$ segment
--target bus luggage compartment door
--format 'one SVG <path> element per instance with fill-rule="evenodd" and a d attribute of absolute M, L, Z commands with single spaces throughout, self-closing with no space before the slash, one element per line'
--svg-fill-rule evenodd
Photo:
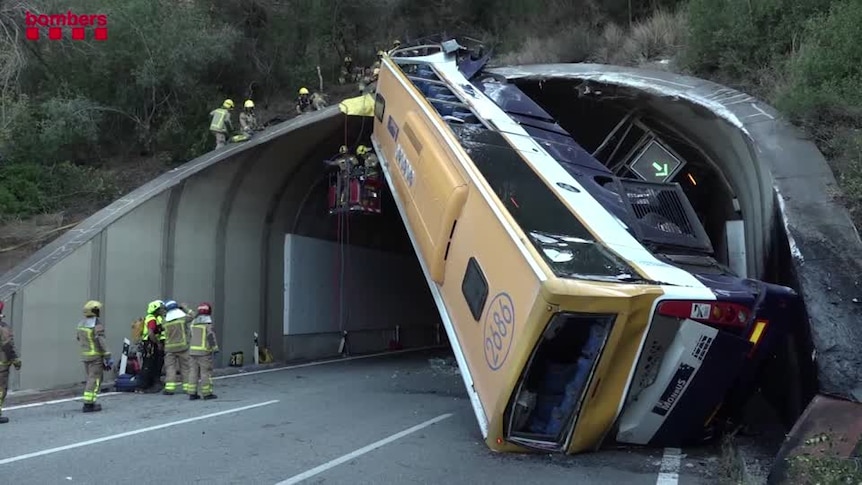
<path fill-rule="evenodd" d="M 654 382 L 643 390 L 626 407 L 620 419 L 617 440 L 624 443 L 658 446 L 680 446 L 692 440 L 699 438 L 710 415 L 732 386 L 744 364 L 751 346 L 747 340 L 686 318 L 680 325 L 672 342 L 663 356 Z"/>
<path fill-rule="evenodd" d="M 407 184 L 413 204 L 408 209 L 408 217 L 412 226 L 432 280 L 442 285 L 444 280 L 445 264 L 449 247 L 449 242 L 454 233 L 455 225 L 466 202 L 468 191 L 466 180 L 455 164 L 453 155 L 435 135 L 433 127 L 428 126 L 426 121 L 415 112 L 410 112 L 406 117 L 403 132 L 412 151 L 400 146 L 396 147 L 396 165 L 410 171 L 410 180 Z"/>

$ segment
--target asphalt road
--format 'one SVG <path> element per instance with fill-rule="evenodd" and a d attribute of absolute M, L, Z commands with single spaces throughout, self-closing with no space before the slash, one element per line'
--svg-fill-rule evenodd
<path fill-rule="evenodd" d="M 0 429 L 0 484 L 114 484 L 129 481 L 141 484 L 195 483 L 232 484 L 347 483 L 351 484 L 408 483 L 494 483 L 639 484 L 688 485 L 714 483 L 719 460 L 700 449 L 697 459 L 686 459 L 686 449 L 678 466 L 672 460 L 663 462 L 663 450 L 615 450 L 576 456 L 553 456 L 494 454 L 483 443 L 457 369 L 434 360 L 439 353 L 422 352 L 334 363 L 222 378 L 215 382 L 216 401 L 190 401 L 184 396 L 122 394 L 102 397 L 103 412 L 83 415 L 78 401 L 8 410 L 11 421 Z"/>

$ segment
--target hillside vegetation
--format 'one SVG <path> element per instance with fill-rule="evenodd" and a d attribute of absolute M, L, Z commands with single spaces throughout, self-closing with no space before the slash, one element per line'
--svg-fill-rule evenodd
<path fill-rule="evenodd" d="M 858 224 L 862 218 L 862 40 L 862 3 L 857 0 L 357 0 L 209 0 L 119 0 L 11 1 L 0 3 L 0 133 L 0 222 L 14 223 L 39 214 L 56 226 L 73 222 L 170 167 L 196 157 L 213 147 L 206 114 L 228 96 L 239 104 L 246 96 L 255 99 L 262 117 L 292 111 L 292 100 L 299 86 L 317 89 L 319 66 L 325 92 L 333 92 L 343 56 L 349 53 L 357 64 L 370 65 L 377 49 L 389 47 L 393 39 L 405 40 L 443 31 L 483 38 L 496 48 L 498 63 L 571 62 L 585 61 L 658 67 L 710 78 L 770 101 L 808 131 L 833 164 L 845 200 Z M 25 13 L 62 13 L 70 10 L 76 13 L 105 13 L 110 33 L 107 41 L 27 41 L 23 33 Z M 25 238 L 11 229 L 0 231 L 0 251 L 13 242 L 9 237 Z"/>

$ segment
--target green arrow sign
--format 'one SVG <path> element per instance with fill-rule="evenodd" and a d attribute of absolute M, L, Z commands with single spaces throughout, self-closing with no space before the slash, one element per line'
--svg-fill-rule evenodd
<path fill-rule="evenodd" d="M 669 173 L 668 164 L 664 163 L 663 165 L 658 162 L 653 162 L 652 165 L 655 170 L 656 170 L 655 175 L 657 177 L 666 177 Z"/>
<path fill-rule="evenodd" d="M 628 164 L 631 171 L 639 178 L 646 181 L 663 183 L 667 181 L 672 175 L 677 173 L 686 163 L 657 140 L 652 140 Z"/>

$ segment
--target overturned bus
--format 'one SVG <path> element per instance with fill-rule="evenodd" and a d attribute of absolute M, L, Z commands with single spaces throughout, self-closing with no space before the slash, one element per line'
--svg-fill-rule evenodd
<path fill-rule="evenodd" d="M 739 276 L 715 258 L 711 240 L 672 171 L 655 154 L 674 155 L 657 137 L 645 138 L 627 151 L 628 177 L 586 151 L 553 117 L 519 87 L 484 71 L 488 56 L 450 39 L 402 46 L 383 58 L 374 104 L 372 143 L 442 317 L 484 439 L 493 450 L 577 453 L 596 449 L 607 442 L 674 447 L 705 438 L 716 421 L 733 414 L 753 389 L 762 364 L 787 333 L 802 302 L 793 289 Z M 651 162 L 661 180 L 643 174 L 643 160 Z"/>

